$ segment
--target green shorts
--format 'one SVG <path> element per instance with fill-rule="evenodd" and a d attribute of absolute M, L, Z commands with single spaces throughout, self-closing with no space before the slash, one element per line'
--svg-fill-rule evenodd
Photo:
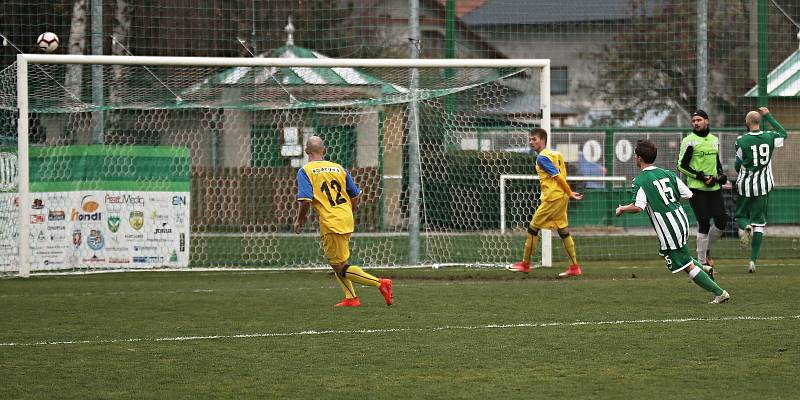
<path fill-rule="evenodd" d="M 664 258 L 668 269 L 673 273 L 675 273 L 683 270 L 696 261 L 689 255 L 688 248 L 685 246 L 680 249 L 674 250 L 660 250 L 659 255 Z"/>
<path fill-rule="evenodd" d="M 768 195 L 761 195 L 763 196 L 748 197 L 738 196 L 736 200 L 736 216 L 737 220 L 742 219 L 746 220 L 749 224 L 757 226 L 765 226 L 767 222 L 767 217 Z"/>

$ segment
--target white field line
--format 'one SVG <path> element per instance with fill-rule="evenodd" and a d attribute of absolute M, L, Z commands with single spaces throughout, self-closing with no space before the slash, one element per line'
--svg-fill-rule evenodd
<path fill-rule="evenodd" d="M 380 334 L 402 332 L 436 332 L 460 330 L 476 330 L 528 328 L 566 327 L 646 324 L 674 324 L 692 322 L 752 321 L 764 321 L 795 320 L 800 319 L 800 315 L 792 316 L 769 316 L 765 317 L 749 316 L 738 316 L 707 318 L 696 317 L 669 319 L 651 319 L 629 320 L 598 321 L 554 322 L 477 325 L 471 326 L 460 326 L 446 325 L 437 327 L 419 328 L 386 328 L 347 330 L 312 330 L 292 332 L 259 333 L 224 335 L 186 336 L 151 338 L 133 338 L 86 340 L 72 340 L 29 342 L 12 342 L 0 343 L 0 347 L 21 347 L 65 345 L 131 343 L 144 342 L 175 342 L 205 340 L 232 339 L 264 338 L 302 336 L 336 335 L 343 334 Z"/>

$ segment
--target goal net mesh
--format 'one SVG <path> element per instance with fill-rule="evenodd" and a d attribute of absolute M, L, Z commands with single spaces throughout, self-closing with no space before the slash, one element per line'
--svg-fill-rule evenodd
<path fill-rule="evenodd" d="M 408 265 L 409 246 L 409 114 L 415 99 L 418 110 L 420 190 L 420 263 L 507 263 L 518 238 L 500 236 L 499 175 L 532 173 L 533 154 L 527 148 L 527 131 L 540 123 L 539 69 L 467 68 L 421 68 L 415 90 L 410 68 L 196 67 L 28 65 L 30 204 L 18 204 L 16 180 L 16 68 L 13 64 L 0 72 L 0 122 L 9 134 L 2 148 L 4 183 L 0 204 L 4 271 L 14 272 L 19 239 L 15 229 L 19 207 L 30 209 L 31 270 L 173 267 L 313 267 L 325 265 L 318 239 L 318 224 L 313 220 L 299 236 L 290 233 L 296 210 L 296 172 L 307 160 L 302 147 L 309 135 L 320 135 L 327 144 L 326 158 L 347 167 L 364 194 L 356 215 L 357 227 L 352 246 L 353 262 L 386 266 Z M 531 202 L 513 203 L 519 213 L 532 213 L 533 187 L 529 187 Z"/>

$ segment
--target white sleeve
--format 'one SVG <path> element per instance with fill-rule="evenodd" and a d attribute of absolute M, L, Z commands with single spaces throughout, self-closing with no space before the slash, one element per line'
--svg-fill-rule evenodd
<path fill-rule="evenodd" d="M 676 179 L 677 185 L 680 193 L 680 197 L 683 199 L 687 199 L 692 198 L 693 194 L 686 184 L 681 180 L 680 179 Z"/>
<path fill-rule="evenodd" d="M 636 197 L 636 200 L 634 204 L 637 207 L 643 210 L 646 209 L 647 205 L 648 204 L 646 195 L 644 189 L 640 187 L 638 190 Z"/>

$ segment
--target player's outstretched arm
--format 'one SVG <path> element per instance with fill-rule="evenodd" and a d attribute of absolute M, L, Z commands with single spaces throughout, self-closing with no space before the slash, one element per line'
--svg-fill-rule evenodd
<path fill-rule="evenodd" d="M 636 206 L 635 204 L 631 203 L 632 204 L 624 205 L 620 205 L 616 208 L 615 215 L 618 217 L 622 215 L 624 213 L 638 213 L 643 211 L 643 209 Z"/>

